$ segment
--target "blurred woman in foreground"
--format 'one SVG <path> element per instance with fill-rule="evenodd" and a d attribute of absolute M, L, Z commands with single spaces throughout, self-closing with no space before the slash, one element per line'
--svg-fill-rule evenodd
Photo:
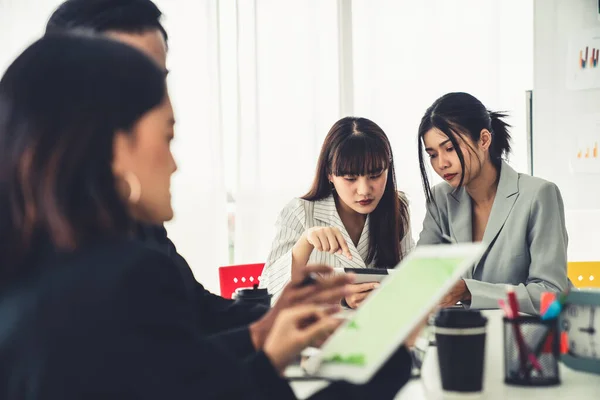
<path fill-rule="evenodd" d="M 241 363 L 218 338 L 208 339 L 198 334 L 193 307 L 176 266 L 165 256 L 132 239 L 133 220 L 159 224 L 172 218 L 170 179 L 176 168 L 169 146 L 174 134 L 174 116 L 165 86 L 164 72 L 146 56 L 124 44 L 101 38 L 66 36 L 48 36 L 31 45 L 9 68 L 0 82 L 0 323 L 0 398 L 7 400 L 130 398 L 158 399 L 239 398 L 295 398 L 281 373 L 303 348 L 323 341 L 340 323 L 329 314 L 337 310 L 308 305 L 282 310 L 261 349 Z M 390 399 L 410 376 L 410 358 L 403 347 L 368 385 L 359 387 L 340 382 L 329 386 L 314 397 L 366 398 L 367 393 Z"/>

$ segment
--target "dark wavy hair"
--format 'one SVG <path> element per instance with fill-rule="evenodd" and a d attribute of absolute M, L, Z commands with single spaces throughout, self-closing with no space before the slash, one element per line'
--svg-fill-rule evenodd
<path fill-rule="evenodd" d="M 119 196 L 112 168 L 114 138 L 117 131 L 129 132 L 141 116 L 161 103 L 166 93 L 164 72 L 148 57 L 131 47 L 109 39 L 68 35 L 47 35 L 26 49 L 9 67 L 0 81 L 0 282 L 5 282 L 19 269 L 26 268 L 26 261 L 40 243 L 50 243 L 57 248 L 71 249 L 99 236 L 128 231 L 131 221 L 125 201 Z"/>
<path fill-rule="evenodd" d="M 329 197 L 333 192 L 328 178 L 331 173 L 336 176 L 351 175 L 363 175 L 388 169 L 388 176 L 383 196 L 375 210 L 370 214 L 368 255 L 365 261 L 368 264 L 374 261 L 377 268 L 393 268 L 400 262 L 402 252 L 400 241 L 405 236 L 408 225 L 408 205 L 404 199 L 399 196 L 396 185 L 393 156 L 390 143 L 384 131 L 375 123 L 365 118 L 347 117 L 338 121 L 332 126 L 323 143 L 317 165 L 316 173 L 311 189 L 301 198 L 311 201 L 316 201 Z"/>
<path fill-rule="evenodd" d="M 469 137 L 475 144 L 480 138 L 481 132 L 484 128 L 492 134 L 492 141 L 489 151 L 491 162 L 499 171 L 503 157 L 507 156 L 511 150 L 510 142 L 511 138 L 509 131 L 510 126 L 502 119 L 509 115 L 503 112 L 494 112 L 489 110 L 475 97 L 467 93 L 457 92 L 447 94 L 437 99 L 426 111 L 422 118 L 418 131 L 418 148 L 420 169 L 423 187 L 427 198 L 427 202 L 433 202 L 433 197 L 425 166 L 424 135 L 433 128 L 440 130 L 448 137 L 454 148 L 460 161 L 462 173 L 458 188 L 463 185 L 465 172 L 464 155 L 458 142 L 459 138 Z"/>
<path fill-rule="evenodd" d="M 66 0 L 52 13 L 46 27 L 46 33 L 58 33 L 73 30 L 88 30 L 98 33 L 104 33 L 108 31 L 114 31 L 130 33 L 141 33 L 151 29 L 158 29 L 162 34 L 166 42 L 168 42 L 168 35 L 161 23 L 162 11 L 150 0 Z"/>

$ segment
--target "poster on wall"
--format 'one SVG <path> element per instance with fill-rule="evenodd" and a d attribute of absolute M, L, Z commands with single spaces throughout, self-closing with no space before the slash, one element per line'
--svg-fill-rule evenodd
<path fill-rule="evenodd" d="M 596 113 L 583 116 L 579 122 L 579 128 L 576 135 L 572 136 L 573 140 L 572 147 L 570 151 L 570 162 L 571 172 L 575 174 L 600 174 L 600 113 Z"/>
<path fill-rule="evenodd" d="M 568 48 L 566 74 L 567 72 L 567 89 L 572 90 L 580 90 L 600 88 L 600 65 L 599 61 L 600 55 L 600 28 L 594 28 L 576 33 L 570 37 Z"/>

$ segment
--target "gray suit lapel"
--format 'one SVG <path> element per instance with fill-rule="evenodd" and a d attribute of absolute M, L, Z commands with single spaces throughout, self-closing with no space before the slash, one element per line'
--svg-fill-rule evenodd
<path fill-rule="evenodd" d="M 496 194 L 488 222 L 483 237 L 483 243 L 488 243 L 488 248 L 479 262 L 473 270 L 472 274 L 475 276 L 477 272 L 484 263 L 491 248 L 509 216 L 518 197 L 518 173 L 503 161 L 501 169 L 500 178 Z"/>
<path fill-rule="evenodd" d="M 504 162 L 501 168 L 501 173 L 496 194 L 488 222 L 484 233 L 483 242 L 491 244 L 502 228 L 510 213 L 518 196 L 518 173 Z"/>
<path fill-rule="evenodd" d="M 448 197 L 449 210 L 448 212 L 449 224 L 451 232 L 450 233 L 456 242 L 472 242 L 472 216 L 471 201 L 470 197 L 464 188 L 460 188 L 459 190 L 451 192 L 447 195 Z"/>

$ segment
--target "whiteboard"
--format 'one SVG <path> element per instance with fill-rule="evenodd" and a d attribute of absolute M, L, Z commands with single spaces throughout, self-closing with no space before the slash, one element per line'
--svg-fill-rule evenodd
<path fill-rule="evenodd" d="M 586 42 L 581 39 L 584 32 L 600 31 L 597 0 L 534 0 L 534 83 L 532 115 L 532 156 L 533 174 L 556 183 L 560 188 L 565 204 L 569 242 L 568 261 L 600 261 L 600 167 L 600 154 L 594 159 L 600 139 L 600 87 L 588 88 L 578 83 L 573 85 L 573 79 L 582 77 L 573 75 L 573 71 L 577 72 L 580 51 L 585 54 Z M 600 66 L 595 70 L 589 70 L 589 64 L 577 73 L 600 73 Z M 592 54 L 595 42 L 589 41 L 588 55 Z"/>

